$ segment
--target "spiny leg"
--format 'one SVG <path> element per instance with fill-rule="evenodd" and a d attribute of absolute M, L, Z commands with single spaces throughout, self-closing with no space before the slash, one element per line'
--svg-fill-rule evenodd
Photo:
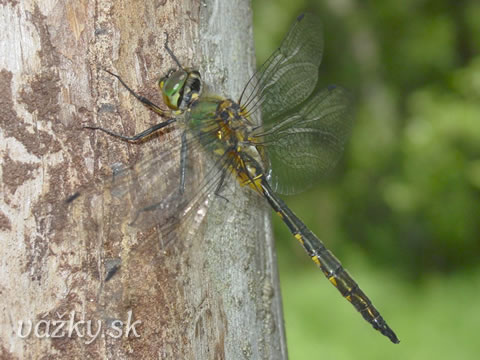
<path fill-rule="evenodd" d="M 130 137 L 119 134 L 116 133 L 104 128 L 93 126 L 84 126 L 84 128 L 89 129 L 96 130 L 100 130 L 114 137 L 116 137 L 126 141 L 138 141 L 150 135 L 160 129 L 167 126 L 176 121 L 176 118 L 171 118 L 161 123 L 157 124 L 146 130 L 142 131 L 142 132 Z"/>
<path fill-rule="evenodd" d="M 131 137 L 125 136 L 100 127 L 92 126 L 85 126 L 84 128 L 95 130 L 100 130 L 110 135 L 126 141 L 138 141 L 148 136 L 154 132 L 174 122 L 175 118 L 169 118 L 164 122 L 157 124 L 142 132 Z M 120 76 L 106 69 L 103 69 L 104 71 L 118 79 L 119 82 L 138 100 L 147 107 L 161 116 L 166 117 L 170 116 L 171 113 L 163 110 L 158 106 L 148 99 L 138 94 L 127 85 Z M 168 33 L 165 32 L 166 37 L 164 45 L 165 49 L 178 66 L 183 69 L 178 59 L 168 45 Z M 185 178 L 184 180 L 184 176 L 181 180 L 181 187 L 184 187 Z M 183 152 L 185 142 L 182 136 L 182 150 Z M 185 159 L 180 159 L 184 161 L 184 167 L 185 165 Z M 182 173 L 181 175 L 183 176 L 186 174 Z"/>
<path fill-rule="evenodd" d="M 224 167 L 222 171 L 221 178 L 220 176 L 219 182 L 214 192 L 215 195 L 224 200 L 228 203 L 230 201 L 225 196 L 221 195 L 221 191 L 222 191 L 225 185 L 225 179 L 228 173 L 228 168 L 226 167 Z"/>
<path fill-rule="evenodd" d="M 168 43 L 168 34 L 169 33 L 165 32 L 166 39 L 165 40 L 164 46 L 166 51 L 167 51 L 171 58 L 172 58 L 179 68 L 185 71 L 177 58 L 174 54 L 172 50 L 169 48 Z"/>
<path fill-rule="evenodd" d="M 100 130 L 114 137 L 116 137 L 126 141 L 131 141 L 135 142 L 147 137 L 158 130 L 162 128 L 167 126 L 176 121 L 176 118 L 169 118 L 165 121 L 151 127 L 131 137 L 118 134 L 107 129 L 101 127 L 93 126 L 84 126 L 84 128 L 94 130 Z M 104 71 L 117 78 L 124 87 L 138 100 L 147 107 L 158 114 L 164 117 L 168 117 L 170 114 L 164 111 L 152 102 L 146 98 L 134 92 L 123 80 L 120 76 L 109 71 L 110 70 L 103 69 Z"/>
<path fill-rule="evenodd" d="M 180 164 L 180 186 L 179 190 L 180 194 L 183 194 L 185 190 L 186 175 L 187 157 L 188 146 L 187 141 L 186 132 L 185 130 L 182 134 L 181 139 L 181 143 Z"/>
<path fill-rule="evenodd" d="M 163 110 L 148 99 L 138 94 L 129 87 L 123 80 L 120 76 L 114 73 L 113 73 L 106 69 L 102 69 L 106 72 L 118 79 L 121 84 L 138 100 L 143 104 L 150 109 L 163 117 L 167 117 L 171 114 Z"/>

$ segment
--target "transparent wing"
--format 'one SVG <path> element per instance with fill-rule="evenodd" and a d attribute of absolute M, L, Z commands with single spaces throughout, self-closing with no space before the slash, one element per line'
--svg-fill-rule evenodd
<path fill-rule="evenodd" d="M 320 22 L 312 13 L 299 16 L 280 46 L 259 69 L 246 86 L 239 102 L 249 114 L 254 114 L 261 106 L 262 112 L 262 120 L 264 124 L 268 124 L 281 114 L 295 107 L 304 101 L 312 92 L 315 88 L 318 76 L 318 69 L 321 62 L 323 50 L 323 36 Z"/>
<path fill-rule="evenodd" d="M 213 157 L 201 150 L 200 140 L 206 145 L 212 136 L 208 133 L 186 137 L 184 144 L 180 142 L 182 132 L 176 131 L 170 141 L 161 141 L 145 153 L 141 159 L 130 166 L 113 168 L 113 174 L 81 188 L 65 203 L 61 213 L 67 213 L 87 229 L 87 236 L 95 236 L 100 234 L 96 252 L 91 255 L 99 258 L 86 263 L 101 271 L 101 285 L 98 289 L 96 305 L 99 316 L 109 322 L 124 315 L 121 311 L 126 304 L 140 301 L 149 296 L 149 290 L 154 286 L 159 286 L 158 277 L 172 269 L 158 271 L 159 265 L 165 262 L 184 247 L 202 231 L 202 221 L 206 213 L 209 201 L 222 182 L 229 173 L 224 170 L 229 168 L 231 160 L 221 156 Z M 97 211 L 84 212 L 85 207 L 96 208 Z M 185 180 L 182 186 L 182 168 L 185 173 Z M 186 148 L 186 156 L 182 159 L 181 155 Z M 65 239 L 70 234 L 64 233 Z M 98 136 L 109 136 L 99 133 Z"/>
<path fill-rule="evenodd" d="M 270 163 L 270 171 L 269 182 L 275 191 L 282 194 L 293 194 L 304 190 L 314 183 L 324 173 L 335 166 L 343 151 L 344 145 L 350 133 L 353 119 L 351 110 L 352 106 L 351 98 L 345 89 L 337 86 L 329 86 L 328 88 L 318 89 L 303 103 L 294 109 L 273 119 L 270 123 L 256 130 L 252 137 L 257 143 L 263 147 Z"/>
<path fill-rule="evenodd" d="M 167 234 L 174 230 L 177 225 L 192 217 L 201 204 L 215 189 L 221 180 L 224 169 L 229 166 L 224 158 L 210 159 L 199 159 L 208 155 L 201 151 L 200 138 L 196 137 L 186 137 L 186 141 L 182 144 L 179 139 L 166 144 L 166 149 L 159 150 L 153 149 L 146 153 L 142 159 L 130 166 L 113 169 L 112 175 L 81 188 L 77 192 L 68 203 L 69 208 L 79 203 L 94 207 L 98 198 L 107 199 L 111 206 L 103 210 L 103 221 L 108 221 L 110 225 L 120 227 L 127 224 L 139 230 L 145 231 L 154 226 L 159 227 L 162 233 Z M 206 133 L 202 135 L 209 139 L 212 134 Z M 182 155 L 186 150 L 186 155 L 182 161 Z"/>

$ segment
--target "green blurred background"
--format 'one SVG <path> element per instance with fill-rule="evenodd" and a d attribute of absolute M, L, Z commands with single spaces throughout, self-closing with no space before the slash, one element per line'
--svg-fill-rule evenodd
<path fill-rule="evenodd" d="M 377 0 L 373 1 L 337 0 L 296 1 L 282 0 L 253 0 L 256 47 L 259 64 L 278 46 L 297 15 L 305 11 L 315 12 L 323 21 L 325 44 L 324 58 L 320 71 L 320 81 L 326 85 L 333 83 L 340 84 L 353 92 L 356 102 L 356 119 L 352 135 L 341 164 L 315 187 L 302 195 L 283 198 L 341 260 L 381 312 L 401 340 L 400 345 L 394 345 L 372 329 L 323 277 L 280 221 L 275 216 L 274 223 L 279 259 L 289 355 L 291 359 L 479 359 L 480 353 L 480 144 L 480 1 L 415 0 Z"/>

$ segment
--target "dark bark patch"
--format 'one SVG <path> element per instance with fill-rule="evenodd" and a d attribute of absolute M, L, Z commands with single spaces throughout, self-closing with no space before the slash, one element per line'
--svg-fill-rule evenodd
<path fill-rule="evenodd" d="M 37 4 L 35 4 L 34 11 L 32 15 L 32 23 L 36 28 L 40 38 L 41 48 L 38 53 L 43 67 L 57 67 L 60 65 L 59 56 L 55 48 L 52 44 L 50 38 L 50 34 L 48 30 L 48 26 L 46 24 L 46 17 L 41 12 Z"/>
<path fill-rule="evenodd" d="M 13 7 L 17 6 L 19 2 L 16 0 L 0 0 L 0 5 L 5 6 L 7 6 L 9 4 Z"/>
<path fill-rule="evenodd" d="M 11 223 L 7 216 L 2 212 L 0 210 L 0 230 L 2 231 L 11 230 Z"/>
<path fill-rule="evenodd" d="M 4 360 L 14 360 L 18 359 L 14 354 L 9 351 L 7 351 L 9 350 L 2 345 L 4 344 L 0 344 L 0 358 Z"/>
<path fill-rule="evenodd" d="M 8 153 L 7 153 L 2 164 L 3 178 L 2 178 L 4 186 L 10 190 L 12 194 L 16 191 L 18 187 L 22 185 L 24 182 L 34 178 L 34 171 L 39 168 L 39 164 L 23 163 L 25 162 L 15 161 L 11 159 Z"/>
<path fill-rule="evenodd" d="M 58 100 L 60 92 L 59 83 L 60 79 L 58 74 L 56 71 L 47 69 L 34 76 L 29 83 L 29 88 L 23 88 L 20 92 L 20 101 L 26 105 L 26 109 L 31 113 L 35 113 L 39 121 L 51 121 L 55 123 L 62 124 L 58 120 L 58 115 L 60 111 L 60 106 Z"/>
<path fill-rule="evenodd" d="M 12 95 L 12 73 L 5 70 L 0 70 L 0 127 L 4 130 L 7 137 L 13 137 L 23 144 L 29 152 L 39 157 L 47 153 L 60 151 L 61 147 L 53 138 L 51 135 L 46 132 L 29 125 L 25 124 L 15 111 Z M 50 103 L 51 95 L 44 101 L 38 101 L 38 96 L 31 99 L 27 90 L 22 90 L 21 94 L 26 103 L 28 111 L 34 111 L 37 107 L 42 115 L 51 114 L 52 106 Z M 32 84 L 34 89 L 43 81 L 41 77 L 38 81 L 33 80 Z M 48 87 L 47 91 L 51 91 L 52 87 Z M 56 111 L 60 110 L 58 106 L 54 110 Z M 63 125 L 58 124 L 59 127 Z"/>

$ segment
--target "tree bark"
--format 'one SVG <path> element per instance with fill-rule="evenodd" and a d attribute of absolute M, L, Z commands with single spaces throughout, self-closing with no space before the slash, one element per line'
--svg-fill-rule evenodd
<path fill-rule="evenodd" d="M 162 149 L 162 139 L 178 137 L 177 131 L 167 131 L 146 144 L 132 145 L 82 129 L 82 125 L 97 125 L 125 134 L 135 134 L 162 120 L 125 92 L 116 80 L 100 69 L 105 68 L 119 73 L 130 86 L 156 103 L 162 103 L 156 87 L 158 79 L 175 65 L 164 49 L 165 31 L 169 34 L 170 46 L 184 67 L 198 68 L 211 92 L 236 99 L 253 71 L 254 57 L 249 1 L 162 2 L 87 0 L 64 2 L 24 0 L 0 2 L 0 128 L 1 174 L 0 229 L 1 242 L 0 289 L 2 309 L 0 315 L 0 358 L 92 358 L 229 359 L 283 359 L 287 357 L 277 270 L 268 210 L 254 193 L 236 186 L 234 195 L 228 202 L 214 201 L 195 236 L 173 244 L 163 253 L 152 247 L 152 258 L 134 259 L 130 250 L 148 238 L 162 237 L 155 228 L 145 232 L 132 231 L 126 224 L 111 224 L 108 215 L 114 200 L 101 196 L 65 209 L 64 202 L 79 186 L 93 182 L 116 163 L 125 164 L 142 157 L 145 149 Z M 106 273 L 120 263 L 120 271 L 109 281 L 105 281 Z M 100 334 L 87 334 L 88 322 L 71 329 L 80 320 L 91 321 L 91 332 Z M 134 322 L 138 337 L 132 332 L 126 337 L 126 326 Z M 56 338 L 53 333 L 62 323 L 66 325 Z M 121 337 L 114 329 L 123 321 Z M 32 325 L 31 335 L 24 337 L 30 321 Z"/>

